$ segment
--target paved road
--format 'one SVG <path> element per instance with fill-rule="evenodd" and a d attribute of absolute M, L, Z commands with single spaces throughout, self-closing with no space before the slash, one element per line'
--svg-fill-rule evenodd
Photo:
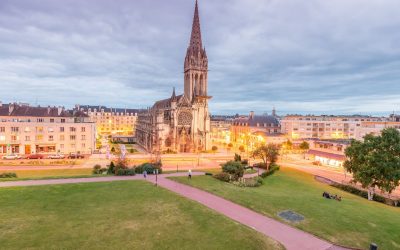
<path fill-rule="evenodd" d="M 174 174 L 167 174 L 159 175 L 157 179 L 158 185 L 187 198 L 193 200 L 202 204 L 238 222 L 254 229 L 263 234 L 276 240 L 285 246 L 286 249 L 290 250 L 294 249 L 325 250 L 329 249 L 334 250 L 345 249 L 337 247 L 328 242 L 318 238 L 312 235 L 260 214 L 249 209 L 202 190 L 178 183 L 168 179 L 166 177 L 177 176 L 186 176 L 186 173 L 176 173 Z M 117 177 L 113 176 L 107 177 L 70 179 L 38 180 L 19 181 L 7 182 L 0 182 L 0 187 L 32 186 L 47 185 L 81 183 L 107 182 L 114 181 L 122 181 L 141 180 L 145 179 L 140 175 L 130 177 Z M 146 180 L 156 184 L 156 176 L 150 176 Z M 204 175 L 204 173 L 194 171 L 193 175 Z"/>

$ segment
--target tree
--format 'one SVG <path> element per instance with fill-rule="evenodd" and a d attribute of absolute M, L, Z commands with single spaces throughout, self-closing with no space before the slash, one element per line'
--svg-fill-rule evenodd
<path fill-rule="evenodd" d="M 283 145 L 287 150 L 291 150 L 293 147 L 293 143 L 289 140 L 287 140 L 287 141 L 283 143 Z"/>
<path fill-rule="evenodd" d="M 262 145 L 255 149 L 251 154 L 254 159 L 262 159 L 263 162 L 267 169 L 267 171 L 269 171 L 270 165 L 276 162 L 278 158 L 279 154 L 279 146 L 275 144 L 269 143 L 271 144 L 263 145 Z"/>
<path fill-rule="evenodd" d="M 241 153 L 245 152 L 245 147 L 242 145 L 239 146 L 239 150 Z"/>
<path fill-rule="evenodd" d="M 305 159 L 305 155 L 308 150 L 309 150 L 310 146 L 308 142 L 304 141 L 299 145 L 299 148 L 303 151 L 303 155 Z"/>
<path fill-rule="evenodd" d="M 214 152 L 218 151 L 218 147 L 216 146 L 212 146 L 212 151 Z"/>
<path fill-rule="evenodd" d="M 390 194 L 399 184 L 400 180 L 400 132 L 393 128 L 389 128 L 383 130 L 380 136 L 375 136 L 371 134 L 365 136 L 363 141 L 359 141 L 353 140 L 348 148 L 346 148 L 345 153 L 348 159 L 344 162 L 344 168 L 349 172 L 353 174 L 353 182 L 357 182 L 361 183 L 362 187 L 368 189 L 368 199 L 372 200 L 376 187 Z"/>
<path fill-rule="evenodd" d="M 241 155 L 235 153 L 234 160 L 236 162 L 241 162 L 242 160 Z"/>

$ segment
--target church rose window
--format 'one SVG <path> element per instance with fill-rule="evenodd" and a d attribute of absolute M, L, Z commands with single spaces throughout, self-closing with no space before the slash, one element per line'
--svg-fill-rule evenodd
<path fill-rule="evenodd" d="M 178 124 L 181 125 L 191 125 L 192 123 L 192 114 L 188 112 L 181 112 L 178 117 Z"/>

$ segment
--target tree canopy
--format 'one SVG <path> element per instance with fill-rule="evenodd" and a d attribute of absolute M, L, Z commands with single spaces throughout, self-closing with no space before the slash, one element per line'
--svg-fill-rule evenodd
<path fill-rule="evenodd" d="M 353 174 L 353 181 L 361 183 L 363 188 L 368 188 L 368 199 L 372 200 L 374 192 L 376 187 L 390 194 L 399 184 L 400 180 L 400 132 L 393 128 L 389 128 L 382 131 L 381 135 L 377 136 L 370 134 L 365 136 L 363 141 L 359 141 L 353 140 L 348 148 L 346 148 L 345 152 L 348 159 L 345 161 L 344 166 L 347 171 Z"/>
<path fill-rule="evenodd" d="M 263 145 L 262 145 L 256 148 L 252 153 L 252 157 L 255 159 L 261 159 L 266 166 L 267 168 L 267 170 L 269 170 L 269 166 L 273 163 L 274 163 L 278 160 L 279 152 L 279 146 L 275 144 L 269 143 L 271 144 Z"/>

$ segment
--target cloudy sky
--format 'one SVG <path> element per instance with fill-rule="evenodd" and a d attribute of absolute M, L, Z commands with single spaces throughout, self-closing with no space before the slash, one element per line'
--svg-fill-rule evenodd
<path fill-rule="evenodd" d="M 400 0 L 229 0 L 223 1 L 199 0 L 203 39 L 209 58 L 209 93 L 214 97 L 209 106 L 213 114 L 247 113 L 250 109 L 260 113 L 269 112 L 274 105 L 279 113 L 386 114 L 400 109 Z M 0 100 L 6 103 L 14 101 L 45 105 L 101 104 L 116 107 L 144 108 L 152 105 L 154 101 L 169 97 L 175 85 L 178 92 L 183 92 L 183 62 L 190 34 L 194 5 L 194 0 L 0 0 Z"/>

